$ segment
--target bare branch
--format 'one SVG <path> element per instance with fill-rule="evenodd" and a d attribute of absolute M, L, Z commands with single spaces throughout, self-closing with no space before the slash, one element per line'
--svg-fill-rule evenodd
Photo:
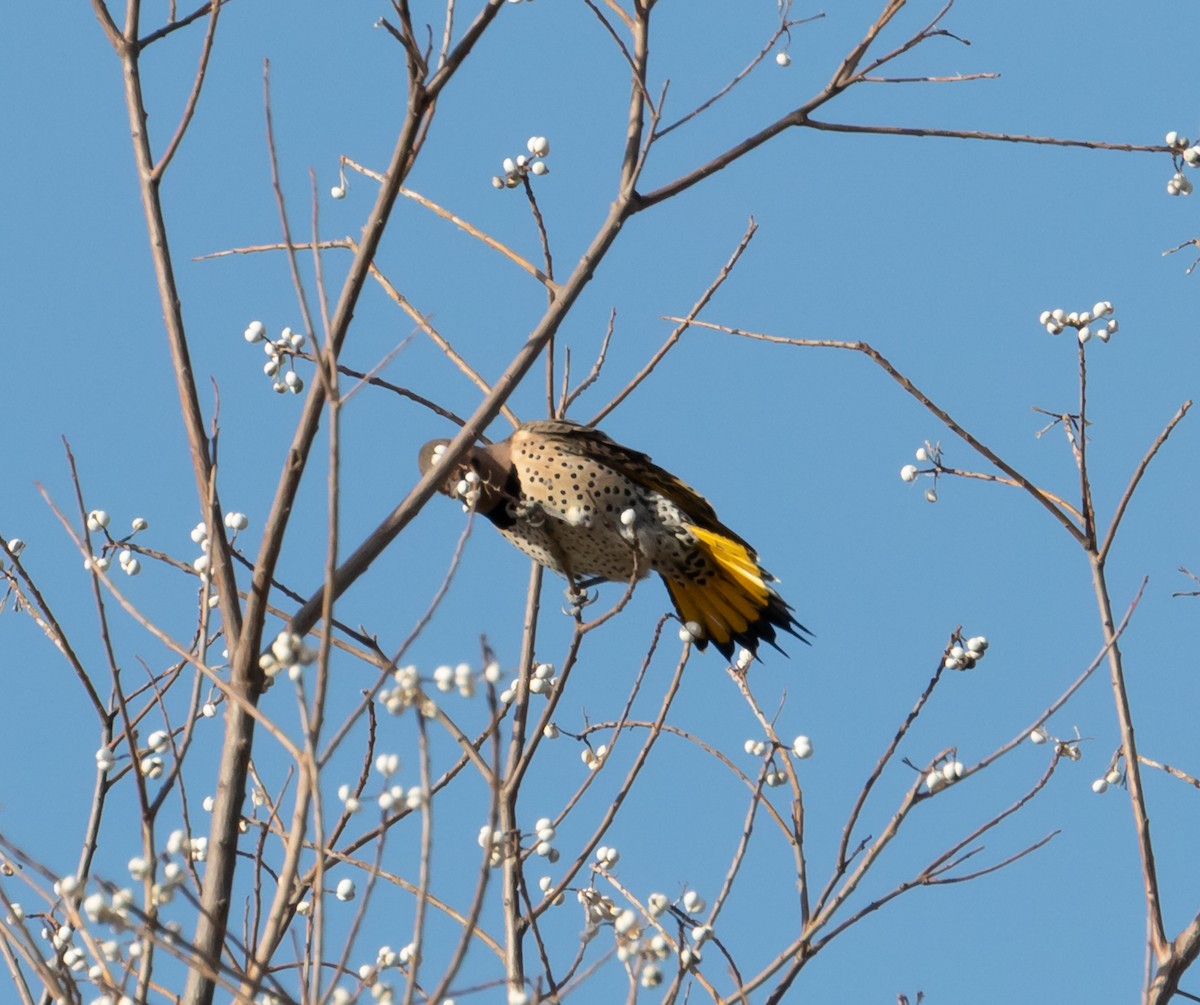
<path fill-rule="evenodd" d="M 1002 133 L 974 130 L 959 130 L 912 127 L 831 123 L 809 118 L 803 124 L 808 127 L 822 131 L 879 135 L 944 138 L 1090 149 L 1125 152 L 1169 153 L 1171 149 L 1161 145 L 1142 145 L 1008 133 Z"/>
<path fill-rule="evenodd" d="M 770 37 L 753 59 L 722 88 L 691 111 L 668 125 L 655 130 L 654 139 L 660 139 L 710 108 L 731 91 L 755 69 L 777 44 L 780 38 L 790 33 L 790 28 L 820 20 L 825 17 L 824 11 L 811 16 L 797 20 L 782 20 Z"/>
<path fill-rule="evenodd" d="M 215 5 L 210 1 L 202 4 L 192 12 L 176 20 L 171 20 L 162 27 L 151 32 L 139 39 L 137 43 L 139 49 L 144 49 L 154 43 L 208 15 L 217 16 L 213 6 L 220 7 L 228 5 L 232 0 L 221 0 Z"/>
<path fill-rule="evenodd" d="M 1105 560 L 1112 545 L 1118 528 L 1135 490 L 1150 463 L 1176 427 L 1183 419 L 1192 405 L 1192 400 L 1184 402 L 1150 447 L 1139 463 L 1119 501 L 1102 544 L 1098 550 L 1098 557 L 1101 562 Z"/>
<path fill-rule="evenodd" d="M 569 372 L 569 350 L 567 357 L 567 364 L 564 368 L 564 389 L 556 413 L 558 417 L 565 417 L 571 406 L 600 376 L 615 329 L 616 308 L 610 311 L 609 319 L 603 339 L 595 361 L 586 377 L 571 391 L 567 393 L 566 389 Z"/>
<path fill-rule="evenodd" d="M 735 249 L 712 282 L 694 304 L 686 317 L 677 320 L 677 326 L 663 344 L 643 367 L 626 385 L 622 390 L 593 416 L 587 424 L 593 426 L 597 425 L 632 393 L 652 372 L 683 335 L 729 276 L 756 233 L 759 225 L 751 218 L 743 235 Z"/>
<path fill-rule="evenodd" d="M 918 401 L 944 425 L 1037 500 L 1068 532 L 1081 545 L 1087 543 L 1084 534 L 1056 504 L 1055 499 L 1013 468 L 963 427 L 943 409 L 939 407 L 898 370 L 877 350 L 865 342 L 846 342 L 834 340 L 794 339 L 763 334 L 711 323 L 692 320 L 694 325 L 743 337 L 779 344 L 813 348 L 829 348 L 861 353 L 882 369 L 910 395 Z M 680 323 L 686 319 L 667 316 L 665 320 Z"/>
<path fill-rule="evenodd" d="M 167 169 L 186 133 L 195 112 L 203 85 L 215 38 L 218 18 L 222 5 L 229 0 L 222 0 L 207 5 L 211 10 L 208 26 L 202 45 L 199 63 L 185 107 L 175 132 L 154 168 L 155 177 L 160 177 Z M 143 49 L 146 44 L 140 44 Z"/>

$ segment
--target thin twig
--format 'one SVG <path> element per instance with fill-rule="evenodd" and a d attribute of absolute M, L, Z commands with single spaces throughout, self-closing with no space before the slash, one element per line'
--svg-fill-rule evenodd
<path fill-rule="evenodd" d="M 210 14 L 213 3 L 205 2 L 195 10 L 181 18 L 174 20 L 140 38 L 137 43 L 138 48 L 143 50 L 153 43 L 189 25 L 203 17 Z M 219 0 L 219 6 L 226 6 L 231 0 Z"/>
<path fill-rule="evenodd" d="M 1078 690 L 1104 662 L 1114 642 L 1123 635 L 1141 601 L 1149 579 L 1143 578 L 1120 623 L 1116 626 L 1111 638 L 1106 640 L 1094 658 L 1068 687 L 1027 726 L 1017 733 L 1008 741 L 974 765 L 967 768 L 964 773 L 966 777 L 980 770 L 1025 742 L 1034 730 L 1038 729 L 1052 717 Z"/>
<path fill-rule="evenodd" d="M 1098 550 L 1098 559 L 1103 562 L 1107 557 L 1115 538 L 1115 534 L 1136 489 L 1151 461 L 1192 406 L 1192 400 L 1185 401 L 1155 440 L 1141 460 L 1131 476 L 1130 480 L 1119 501 L 1102 544 Z"/>
<path fill-rule="evenodd" d="M 544 285 L 552 291 L 556 286 L 550 274 L 539 269 L 516 251 L 494 238 L 466 220 L 414 190 L 402 186 L 397 193 L 417 203 L 454 225 L 512 262 Z M 367 177 L 380 182 L 383 177 L 376 172 L 343 155 L 340 160 L 344 164 Z"/>
<path fill-rule="evenodd" d="M 1086 539 L 1081 529 L 1074 524 L 1069 515 L 1057 506 L 1053 498 L 1020 473 L 969 432 L 918 388 L 877 350 L 865 342 L 847 342 L 835 340 L 805 339 L 794 339 L 753 332 L 727 326 L 693 320 L 693 325 L 765 342 L 811 348 L 828 348 L 861 353 L 882 369 L 944 425 L 1037 500 L 1081 546 L 1086 545 Z M 668 316 L 664 320 L 681 323 L 684 319 Z"/>
<path fill-rule="evenodd" d="M 199 100 L 214 42 L 219 14 L 223 3 L 218 2 L 208 4 L 210 11 L 209 23 L 202 45 L 198 68 L 194 77 L 193 84 L 175 132 L 154 168 L 155 177 L 161 177 L 166 170 L 178 149 L 191 122 Z"/>
<path fill-rule="evenodd" d="M 865 125 L 827 122 L 809 118 L 803 123 L 807 127 L 822 131 L 876 135 L 905 136 L 924 138 L 942 138 L 1011 143 L 1025 145 L 1037 145 L 1125 152 L 1170 153 L 1171 149 L 1163 145 L 1144 145 L 998 132 L 876 125 Z"/>
<path fill-rule="evenodd" d="M 593 427 L 600 422 L 628 397 L 653 371 L 670 350 L 674 347 L 730 275 L 757 232 L 758 225 L 752 217 L 738 244 L 713 280 L 693 305 L 686 317 L 677 320 L 677 326 L 637 374 L 604 406 L 586 424 Z"/>
<path fill-rule="evenodd" d="M 1144 755 L 1139 754 L 1140 763 L 1153 769 L 1160 770 L 1200 790 L 1200 779 L 1168 764 L 1156 761 Z"/>
<path fill-rule="evenodd" d="M 586 377 L 570 392 L 566 393 L 567 370 L 564 368 L 564 391 L 556 413 L 558 417 L 565 417 L 572 404 L 599 378 L 605 362 L 615 327 L 616 311 L 614 307 L 610 312 L 605 334 L 595 361 Z"/>
<path fill-rule="evenodd" d="M 999 79 L 1001 74 L 992 72 L 979 72 L 980 73 L 944 75 L 946 76 L 884 77 L 876 77 L 865 75 L 860 78 L 863 83 L 903 84 L 922 83 L 950 83 L 982 80 Z"/>
<path fill-rule="evenodd" d="M 710 108 L 727 95 L 758 66 L 776 45 L 781 37 L 789 35 L 792 27 L 806 24 L 825 18 L 825 12 L 818 13 L 798 20 L 783 19 L 760 50 L 744 68 L 740 71 L 723 87 L 691 111 L 666 126 L 656 129 L 655 138 L 660 139 Z"/>
<path fill-rule="evenodd" d="M 457 351 L 453 346 L 392 284 L 374 264 L 371 264 L 371 274 L 388 295 L 395 302 L 404 310 L 419 328 L 436 344 L 446 357 L 486 395 L 493 393 L 493 385 L 489 384 Z M 520 425 L 519 419 L 505 402 L 500 406 L 500 411 L 514 427 Z"/>
<path fill-rule="evenodd" d="M 834 870 L 827 886 L 817 900 L 815 908 L 819 911 L 832 891 L 837 881 L 844 873 L 850 861 L 848 850 L 853 831 L 869 795 L 901 742 L 922 711 L 943 676 L 945 658 L 942 654 L 932 677 L 889 743 L 862 787 L 844 826 L 836 855 Z"/>
<path fill-rule="evenodd" d="M 293 240 L 281 182 L 273 124 L 270 83 L 270 60 L 263 60 L 263 95 L 266 141 L 272 188 L 274 194 L 282 232 L 284 249 L 294 289 L 306 332 L 315 339 L 316 330 L 310 310 L 298 264 L 297 247 Z"/>

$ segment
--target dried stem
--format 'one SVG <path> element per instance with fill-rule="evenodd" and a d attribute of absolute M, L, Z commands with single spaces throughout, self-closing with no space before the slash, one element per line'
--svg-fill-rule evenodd
<path fill-rule="evenodd" d="M 735 249 L 712 282 L 696 301 L 686 317 L 677 321 L 677 326 L 663 344 L 642 368 L 613 399 L 604 406 L 586 424 L 594 427 L 617 407 L 648 377 L 667 354 L 678 342 L 729 276 L 756 233 L 758 226 L 752 217 L 743 235 Z"/>
<path fill-rule="evenodd" d="M 565 417 L 571 406 L 599 377 L 604 365 L 615 327 L 616 310 L 612 309 L 610 314 L 605 334 L 595 361 L 586 377 L 572 390 L 568 393 L 566 389 L 569 376 L 569 368 L 570 356 L 568 351 L 564 368 L 563 391 L 556 413 L 557 417 Z"/>
<path fill-rule="evenodd" d="M 845 342 L 836 340 L 794 339 L 769 335 L 721 325 L 693 320 L 693 325 L 752 339 L 803 348 L 826 348 L 861 353 L 882 369 L 945 426 L 1027 492 L 1048 511 L 1081 546 L 1087 543 L 1082 530 L 1073 523 L 1069 515 L 1056 504 L 1055 499 L 1017 471 L 931 400 L 877 350 L 865 342 Z M 667 316 L 664 320 L 680 323 L 685 319 Z"/>
<path fill-rule="evenodd" d="M 1129 482 L 1121 497 L 1097 554 L 1099 561 L 1103 562 L 1106 558 L 1115 538 L 1116 533 L 1130 501 L 1148 466 L 1175 428 L 1182 420 L 1192 406 L 1192 400 L 1187 400 L 1181 406 L 1145 454 L 1132 474 Z"/>

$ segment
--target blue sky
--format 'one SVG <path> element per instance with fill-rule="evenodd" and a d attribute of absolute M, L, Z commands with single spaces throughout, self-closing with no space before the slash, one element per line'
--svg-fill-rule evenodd
<path fill-rule="evenodd" d="M 1040 484 L 1073 500 L 1078 480 L 1062 433 L 1030 408 L 1074 409 L 1075 348 L 1038 327 L 1039 312 L 1112 300 L 1122 328 L 1109 344 L 1089 346 L 1091 460 L 1098 511 L 1106 522 L 1137 460 L 1197 384 L 1189 256 L 1161 253 L 1194 235 L 1194 199 L 1167 197 L 1170 157 L 1154 154 L 793 130 L 671 202 L 633 218 L 559 333 L 579 375 L 591 364 L 613 309 L 617 327 L 603 376 L 573 414 L 586 419 L 628 381 L 717 274 L 754 216 L 759 234 L 702 319 L 788 338 L 865 339 L 987 444 Z M 764 658 L 751 682 L 784 735 L 811 735 L 817 754 L 803 764 L 810 860 L 820 884 L 859 786 L 928 679 L 954 626 L 992 640 L 980 668 L 947 680 L 901 752 L 920 764 L 951 744 L 969 764 L 1021 731 L 1093 658 L 1103 642 L 1084 555 L 1024 494 L 1004 487 L 943 479 L 936 506 L 896 475 L 925 439 L 942 441 L 950 465 L 988 470 L 867 359 L 829 350 L 769 346 L 695 328 L 602 428 L 694 484 L 759 552 L 816 643 Z M 21 4 L 4 12 L 1 115 L 6 337 L 0 341 L 8 411 L 0 532 L 28 542 L 24 558 L 100 682 L 106 679 L 89 577 L 36 485 L 75 514 L 63 436 L 77 457 L 87 506 L 151 521 L 143 542 L 190 562 L 197 505 L 139 207 L 117 63 L 87 5 Z M 313 170 L 323 238 L 358 234 L 376 187 L 354 174 L 345 200 L 330 200 L 340 154 L 381 170 L 404 102 L 401 51 L 374 23 L 388 4 L 236 1 L 227 6 L 200 108 L 163 191 L 201 398 L 209 412 L 220 387 L 222 501 L 251 517 L 243 545 L 254 549 L 301 403 L 272 393 L 245 324 L 302 327 L 285 261 L 275 253 L 197 261 L 199 256 L 280 239 L 263 134 L 262 63 L 270 58 L 278 150 L 294 232 L 308 235 Z M 839 939 L 798 978 L 795 998 L 872 1002 L 924 989 L 930 1002 L 1131 999 L 1144 962 L 1142 890 L 1126 792 L 1091 793 L 1119 741 L 1103 669 L 1049 724 L 1055 735 L 1090 738 L 1028 809 L 987 837 L 978 864 L 995 863 L 1056 828 L 1063 833 L 1033 856 L 975 883 L 912 891 Z M 994 81 L 861 85 L 821 110 L 827 122 L 1020 133 L 1142 145 L 1200 129 L 1188 41 L 1200 27 L 1195 9 L 1067 1 L 1052 5 L 959 3 L 944 24 L 972 45 L 934 38 L 894 64 L 897 76 L 1000 73 Z M 560 276 L 568 272 L 607 212 L 617 176 L 629 82 L 622 61 L 585 5 L 545 0 L 507 7 L 443 100 L 427 148 L 407 184 L 530 257 L 540 253 L 525 199 L 488 183 L 532 133 L 550 138 L 549 175 L 535 180 Z M 1178 565 L 1196 567 L 1197 438 L 1188 417 L 1153 464 L 1128 514 L 1108 569 L 1121 613 L 1146 575 L 1150 583 L 1124 641 L 1137 731 L 1146 755 L 1196 773 L 1194 607 Z M 0 623 L 10 683 L 0 753 L 12 770 L 0 791 L 0 831 L 60 872 L 74 867 L 100 731 L 66 667 L 29 618 L 8 609 Z M 499 374 L 544 310 L 544 291 L 511 264 L 413 203 L 399 205 L 378 265 L 487 378 Z M 665 740 L 607 840 L 621 849 L 620 879 L 636 891 L 715 890 L 739 837 L 746 796 L 718 766 L 679 740 Z M 641 189 L 654 189 L 736 143 L 818 91 L 877 10 L 851 1 L 792 31 L 788 68 L 767 60 L 740 88 L 654 148 Z M 448 598 L 408 657 L 422 669 L 478 659 L 483 635 L 508 671 L 517 661 L 528 562 L 487 527 L 476 527 Z M 391 395 L 365 388 L 344 413 L 343 540 L 352 548 L 413 485 L 419 445 L 452 432 L 445 421 Z M 651 91 L 670 81 L 667 119 L 687 112 L 739 71 L 774 29 L 775 3 L 673 2 L 656 12 Z M 397 646 L 440 582 L 464 522 L 458 505 L 437 498 L 338 605 L 338 616 Z M 883 893 L 1029 788 L 1047 764 L 1048 748 L 1026 744 L 988 771 L 922 805 L 857 901 Z M 667 596 L 648 581 L 625 612 L 589 642 L 558 717 L 565 731 L 617 716 Z M 752 965 L 795 930 L 794 888 L 786 849 L 766 833 L 718 930 Z M 1200 907 L 1193 791 L 1154 772 L 1146 778 L 1171 933 Z M 757 770 L 741 743 L 760 734 L 715 653 L 694 656 L 670 721 Z M 190 30 L 152 48 L 144 65 L 156 149 L 162 150 L 188 89 L 201 36 Z M 305 596 L 321 581 L 325 478 L 319 463 L 307 475 L 279 574 Z M 419 333 L 382 374 L 467 415 L 480 395 Z M 343 361 L 368 370 L 411 333 L 413 324 L 373 287 L 358 308 Z M 153 618 L 186 635 L 194 606 L 194 582 L 154 565 L 121 588 Z M 479 791 L 440 811 L 441 888 L 457 895 L 482 813 Z M 565 740 L 541 764 L 522 805 L 530 820 L 555 811 L 584 774 L 575 744 Z M 119 614 L 112 629 L 126 673 L 166 665 L 164 649 Z M 556 663 L 569 635 L 558 581 L 546 582 L 539 658 Z M 878 833 L 912 776 L 894 763 L 864 817 L 863 833 Z M 565 858 L 612 795 L 616 779 L 602 779 L 560 835 Z M 219 729 L 199 730 L 188 791 L 211 792 Z M 102 848 L 100 871 L 119 879 L 138 838 L 135 815 Z M 636 713 L 651 717 L 678 648 L 671 627 Z M 412 900 L 386 891 L 402 931 L 371 930 L 353 961 L 403 940 Z M 545 414 L 540 367 L 510 401 L 522 420 Z M 372 673 L 347 661 L 332 708 L 350 709 Z M 883 42 L 897 45 L 938 9 L 912 3 Z M 357 772 L 357 746 L 329 770 L 328 792 Z M 567 953 L 582 922 L 572 901 L 556 924 Z M 408 757 L 413 724 L 398 719 L 384 741 Z M 279 784 L 285 767 L 264 739 L 260 766 Z M 287 724 L 294 710 L 278 687 L 264 707 Z M 398 836 L 384 862 L 403 872 L 409 838 Z M 335 291 L 348 259 L 335 251 L 324 264 Z M 613 963 L 587 999 L 623 982 Z M 468 721 L 482 712 L 451 696 L 445 705 Z"/>

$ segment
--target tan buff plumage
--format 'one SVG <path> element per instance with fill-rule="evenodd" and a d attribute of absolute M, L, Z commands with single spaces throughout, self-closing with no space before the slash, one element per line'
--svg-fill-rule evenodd
<path fill-rule="evenodd" d="M 806 629 L 794 620 L 790 608 L 774 589 L 775 578 L 763 569 L 753 548 L 719 520 L 711 504 L 688 485 L 651 461 L 649 456 L 616 443 L 600 431 L 565 420 L 543 420 L 523 424 L 504 442 L 472 449 L 441 489 L 485 515 L 510 542 L 541 564 L 576 581 L 589 578 L 624 581 L 659 573 L 681 620 L 693 628 L 699 649 L 711 642 L 728 660 L 739 643 L 754 653 L 762 640 L 777 648 L 776 629 L 781 629 L 805 641 Z M 429 470 L 448 440 L 426 443 L 419 456 L 421 472 Z"/>

